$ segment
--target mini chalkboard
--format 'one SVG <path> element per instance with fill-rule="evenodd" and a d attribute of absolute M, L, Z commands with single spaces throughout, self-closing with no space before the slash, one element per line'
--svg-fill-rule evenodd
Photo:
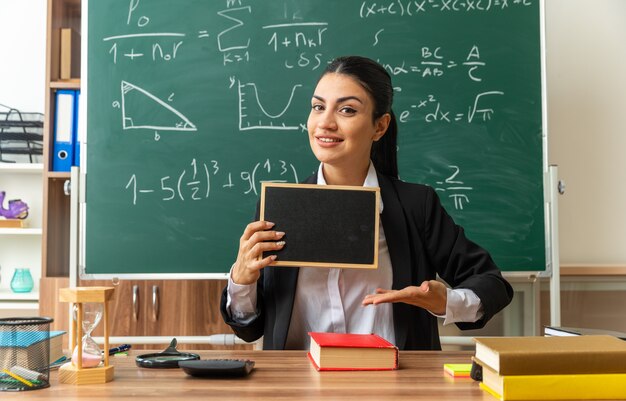
<path fill-rule="evenodd" d="M 273 254 L 277 254 L 277 260 L 272 264 L 279 266 L 297 266 L 374 269 L 378 267 L 379 203 L 379 188 L 301 184 L 262 183 L 260 219 L 275 223 L 274 230 L 286 232 L 283 239 L 286 243 L 282 250 L 264 253 L 263 257 Z"/>

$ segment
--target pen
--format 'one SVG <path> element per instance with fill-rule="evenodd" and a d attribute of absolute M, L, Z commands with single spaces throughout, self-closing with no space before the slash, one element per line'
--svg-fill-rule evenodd
<path fill-rule="evenodd" d="M 128 344 L 122 344 L 121 346 L 115 347 L 109 349 L 109 355 L 112 355 L 117 353 L 126 351 L 130 349 L 132 345 Z"/>
<path fill-rule="evenodd" d="M 48 370 L 50 370 L 57 369 L 67 361 L 70 359 L 65 356 L 63 356 L 57 360 L 49 365 Z"/>
<path fill-rule="evenodd" d="M 16 374 L 5 369 L 2 369 L 2 372 L 25 384 L 29 386 L 29 387 L 33 387 L 34 385 L 33 383 L 27 380 Z"/>

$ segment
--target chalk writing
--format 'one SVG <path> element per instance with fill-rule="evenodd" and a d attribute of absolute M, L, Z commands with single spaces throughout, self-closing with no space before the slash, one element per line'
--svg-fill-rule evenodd
<path fill-rule="evenodd" d="M 301 52 L 297 54 L 294 60 L 285 59 L 284 63 L 285 69 L 292 69 L 296 67 L 303 68 L 309 68 L 313 71 L 317 70 L 322 64 L 322 53 L 313 53 Z"/>
<path fill-rule="evenodd" d="M 288 10 L 285 4 L 283 13 L 288 22 L 262 24 L 259 29 L 266 37 L 260 42 L 253 42 L 247 26 L 254 20 L 255 11 L 251 5 L 242 5 L 242 1 L 228 1 L 227 8 L 215 12 L 226 24 L 218 31 L 212 32 L 204 27 L 192 30 L 198 40 L 205 40 L 213 35 L 216 39 L 217 50 L 222 53 L 222 65 L 226 67 L 249 62 L 256 46 L 263 44 L 274 53 L 283 55 L 282 66 L 285 70 L 302 69 L 317 70 L 322 68 L 328 60 L 323 51 L 330 24 L 322 20 L 303 20 L 299 10 Z M 303 122 L 287 117 L 302 112 L 291 108 L 304 85 L 300 82 L 287 83 L 289 90 L 283 95 L 264 98 L 258 87 L 267 83 L 239 81 L 233 75 L 229 79 L 229 88 L 237 87 L 238 131 L 263 130 L 294 131 L 304 128 Z M 416 76 L 422 79 L 441 79 L 454 71 L 462 71 L 468 82 L 484 83 L 487 62 L 479 44 L 471 44 L 461 53 L 454 54 L 443 46 L 424 44 L 417 48 L 416 58 L 403 60 L 399 63 L 378 60 L 392 76 Z M 155 140 L 159 140 L 161 131 L 196 131 L 196 127 L 184 114 L 172 105 L 171 95 L 166 102 L 135 84 L 122 82 L 121 100 L 114 103 L 114 107 L 121 107 L 124 130 L 144 128 L 154 131 Z M 174 62 L 185 43 L 184 38 L 192 35 L 185 32 L 142 32 L 107 36 L 102 41 L 114 43 L 108 50 L 114 65 L 122 57 L 130 61 L 147 56 L 153 61 Z M 505 94 L 500 89 L 478 93 L 466 110 L 450 110 L 440 102 L 420 100 L 399 113 L 400 123 L 418 119 L 428 123 L 473 122 L 490 120 L 496 110 L 489 106 L 488 97 Z M 361 2 L 360 16 L 364 18 L 379 14 L 411 15 L 436 9 L 443 11 L 483 11 L 493 9 L 505 9 L 511 6 L 529 6 L 530 2 L 518 1 L 434 1 L 405 1 L 398 0 L 385 3 Z M 163 109 L 159 114 L 171 115 L 170 121 L 157 123 L 144 120 L 125 105 L 127 96 L 141 96 L 145 98 L 138 107 L 155 107 Z M 139 0 L 130 0 L 127 26 L 138 11 Z M 384 37 L 384 28 L 373 32 L 373 47 L 379 46 Z M 150 18 L 144 15 L 137 20 L 137 27 L 150 27 Z M 122 52 L 120 46 L 126 39 L 134 39 L 134 45 Z M 420 109 L 428 105 L 432 106 L 421 114 L 413 115 L 414 109 Z M 144 39 L 148 41 L 147 50 L 135 50 L 146 47 L 136 42 Z M 402 86 L 396 86 L 395 90 L 402 93 Z"/>
<path fill-rule="evenodd" d="M 529 0 L 417 0 L 395 0 L 384 2 L 362 1 L 359 11 L 360 18 L 367 18 L 384 15 L 389 15 L 402 17 L 407 16 L 411 17 L 432 12 L 486 12 L 492 10 L 504 10 L 510 7 L 519 6 L 529 7 L 533 5 L 533 1 Z"/>
<path fill-rule="evenodd" d="M 121 83 L 121 103 L 117 101 L 113 103 L 113 108 L 121 108 L 122 116 L 122 126 L 124 130 L 137 129 L 162 130 L 171 131 L 197 131 L 196 126 L 190 122 L 188 118 L 166 102 L 160 99 L 146 90 L 123 80 Z M 127 106 L 127 99 L 134 96 L 138 98 L 131 103 L 136 107 L 132 109 Z M 159 117 L 160 123 L 155 123 L 149 119 Z M 167 101 L 172 101 L 174 94 L 170 94 Z"/>
<path fill-rule="evenodd" d="M 449 165 L 448 168 L 452 169 L 452 174 L 443 181 L 436 181 L 437 186 L 435 190 L 446 194 L 448 198 L 452 199 L 454 203 L 454 208 L 457 210 L 463 210 L 466 204 L 471 203 L 467 193 L 475 189 L 470 186 L 465 185 L 464 181 L 459 180 L 460 168 L 455 165 Z"/>
<path fill-rule="evenodd" d="M 232 21 L 232 25 L 228 28 L 222 31 L 217 35 L 219 51 L 226 52 L 236 50 L 244 50 L 248 48 L 250 44 L 250 37 L 242 41 L 237 37 L 229 44 L 229 37 L 236 36 L 231 34 L 232 30 L 236 34 L 238 29 L 245 25 L 242 20 L 231 15 L 236 15 L 251 14 L 251 9 L 250 5 L 245 7 L 231 8 L 230 9 L 218 11 L 218 15 Z"/>
<path fill-rule="evenodd" d="M 148 45 L 149 54 L 152 61 L 160 61 L 158 60 L 169 61 L 175 59 L 179 49 L 184 42 L 181 40 L 176 40 L 165 44 L 165 42 L 154 42 Z M 184 37 L 186 34 L 168 33 L 156 33 L 152 34 L 144 34 L 122 35 L 103 38 L 103 41 L 114 41 L 113 44 L 109 50 L 109 53 L 112 57 L 113 63 L 117 65 L 118 59 L 118 52 L 119 42 L 121 39 L 151 37 Z M 134 47 L 133 47 L 124 51 L 120 55 L 133 62 L 137 58 L 141 58 L 145 56 L 145 50 L 142 52 L 136 51 Z"/>
<path fill-rule="evenodd" d="M 298 175 L 295 167 L 292 163 L 282 160 L 265 159 L 252 165 L 250 169 L 234 172 L 223 170 L 218 160 L 200 161 L 194 158 L 187 167 L 170 175 L 164 175 L 158 178 L 148 178 L 144 180 L 135 173 L 131 174 L 123 188 L 129 192 L 131 204 L 136 206 L 144 197 L 152 196 L 151 201 L 168 201 L 177 200 L 185 202 L 202 201 L 210 199 L 212 191 L 221 190 L 239 191 L 242 195 L 258 196 L 262 182 L 298 182 Z"/>
<path fill-rule="evenodd" d="M 476 122 L 485 122 L 490 120 L 495 112 L 493 108 L 486 105 L 490 96 L 501 96 L 505 93 L 501 91 L 487 91 L 479 93 L 475 96 L 474 100 L 467 108 L 467 113 L 463 112 L 454 112 L 445 108 L 439 100 L 432 94 L 420 99 L 415 103 L 411 104 L 409 108 L 417 110 L 422 109 L 421 113 L 418 118 L 428 123 L 433 123 L 437 122 L 446 123 L 459 122 L 464 121 L 470 124 Z M 411 110 L 404 110 L 400 115 L 400 122 L 407 122 L 411 117 Z"/>
<path fill-rule="evenodd" d="M 267 111 L 259 97 L 259 92 L 255 83 L 238 83 L 239 115 L 239 129 L 242 131 L 258 129 L 287 130 L 298 130 L 299 125 L 289 125 L 280 120 L 291 106 L 296 90 L 302 86 L 300 83 L 292 86 L 288 99 L 284 102 L 281 110 L 273 114 Z M 261 111 L 254 114 L 268 119 L 266 120 L 251 120 L 249 117 L 253 107 Z M 271 100 L 270 104 L 274 104 L 278 103 L 276 98 Z"/>
<path fill-rule="evenodd" d="M 438 47 L 422 46 L 420 50 L 420 60 L 410 61 L 403 60 L 401 64 L 392 64 L 379 60 L 385 69 L 393 76 L 402 75 L 414 75 L 425 79 L 442 77 L 449 70 L 463 69 L 470 80 L 476 82 L 482 82 L 482 77 L 480 74 L 480 69 L 486 66 L 486 62 L 481 59 L 479 46 L 475 44 L 463 55 L 463 61 L 458 61 L 450 57 L 447 57 L 443 48 L 439 46 Z"/>
<path fill-rule="evenodd" d="M 328 23 L 322 22 L 301 22 L 297 23 L 281 24 L 263 26 L 262 29 L 273 30 L 267 45 L 276 53 L 281 49 L 287 49 L 291 47 L 300 48 L 311 48 L 323 46 L 323 35 L 327 28 Z M 312 29 L 303 29 L 305 28 L 314 28 Z"/>

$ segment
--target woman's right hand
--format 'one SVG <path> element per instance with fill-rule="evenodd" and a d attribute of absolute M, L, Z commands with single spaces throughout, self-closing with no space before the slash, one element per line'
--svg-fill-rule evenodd
<path fill-rule="evenodd" d="M 236 284 L 245 285 L 254 284 L 260 276 L 260 270 L 269 265 L 276 259 L 276 255 L 270 255 L 260 260 L 263 252 L 279 250 L 285 245 L 285 242 L 280 240 L 285 234 L 284 232 L 270 231 L 274 224 L 266 221 L 257 221 L 247 225 L 241 238 L 239 248 L 237 259 L 231 273 L 231 278 Z"/>

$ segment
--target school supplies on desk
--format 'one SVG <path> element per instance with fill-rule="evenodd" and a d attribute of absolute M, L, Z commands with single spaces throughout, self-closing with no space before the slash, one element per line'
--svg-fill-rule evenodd
<path fill-rule="evenodd" d="M 443 370 L 447 374 L 453 377 L 468 377 L 469 379 L 472 367 L 472 363 L 468 364 L 444 364 Z"/>
<path fill-rule="evenodd" d="M 162 352 L 143 354 L 136 357 L 135 362 L 138 367 L 147 368 L 156 368 L 160 369 L 167 368 L 179 368 L 179 362 L 185 361 L 199 360 L 200 358 L 199 354 L 180 352 L 176 349 L 177 342 L 176 338 L 173 338 L 168 347 Z"/>
<path fill-rule="evenodd" d="M 45 380 L 45 376 L 40 372 L 25 368 L 21 366 L 15 366 L 11 367 L 10 372 L 23 378 L 34 381 L 41 380 Z"/>
<path fill-rule="evenodd" d="M 247 376 L 253 370 L 255 362 L 251 360 L 231 359 L 212 359 L 208 360 L 194 360 L 180 361 L 178 364 L 181 369 L 190 376 L 207 378 L 214 377 L 240 377 Z"/>
<path fill-rule="evenodd" d="M 475 358 L 473 357 L 472 356 L 472 361 L 470 373 L 470 378 L 471 378 L 475 381 L 481 382 L 482 380 L 482 366 L 476 362 Z"/>
<path fill-rule="evenodd" d="M 0 391 L 14 391 L 35 390 L 50 387 L 48 365 L 62 354 L 62 332 L 50 332 L 51 318 L 41 317 L 12 317 L 8 318 L 0 318 Z"/>
<path fill-rule="evenodd" d="M 52 331 L 48 333 L 43 331 L 31 332 L 19 331 L 21 332 L 0 332 L 0 347 L 10 351 L 15 356 L 10 359 L 0 359 L 0 369 L 6 369 L 10 370 L 14 365 L 21 366 L 29 366 L 28 361 L 36 360 L 41 358 L 37 354 L 42 352 L 42 344 L 49 339 L 49 360 L 46 365 L 52 364 L 63 356 L 62 343 L 62 335 L 66 333 L 63 331 Z"/>
<path fill-rule="evenodd" d="M 108 349 L 109 355 L 112 355 L 130 350 L 131 347 L 133 347 L 129 344 L 123 344 L 119 346 Z"/>
<path fill-rule="evenodd" d="M 626 342 L 615 337 L 605 336 L 547 337 L 540 336 L 522 337 L 489 337 L 475 338 L 476 344 L 475 360 L 484 367 L 488 367 L 502 375 L 574 374 L 589 373 L 626 373 Z"/>
<path fill-rule="evenodd" d="M 626 373 L 604 374 L 561 374 L 539 375 L 500 375 L 492 369 L 483 366 L 483 380 L 480 387 L 501 400 L 557 400 L 580 399 L 626 399 Z"/>
<path fill-rule="evenodd" d="M 320 371 L 333 370 L 393 370 L 398 368 L 398 349 L 386 340 L 374 334 L 350 334 L 310 332 L 311 341 L 308 356 L 316 369 Z"/>
<path fill-rule="evenodd" d="M 28 380 L 16 373 L 8 370 L 6 369 L 2 369 L 1 372 L 18 381 L 30 387 L 34 387 L 34 383 Z M 7 379 L 3 379 L 3 381 L 5 380 Z"/>
<path fill-rule="evenodd" d="M 51 363 L 48 367 L 48 370 L 56 370 L 68 360 L 68 358 L 64 355 L 55 361 Z"/>
<path fill-rule="evenodd" d="M 626 341 L 626 333 L 617 331 L 599 329 L 577 328 L 565 327 L 549 326 L 544 327 L 544 334 L 547 336 L 568 336 L 591 335 L 610 335 L 621 339 Z"/>

